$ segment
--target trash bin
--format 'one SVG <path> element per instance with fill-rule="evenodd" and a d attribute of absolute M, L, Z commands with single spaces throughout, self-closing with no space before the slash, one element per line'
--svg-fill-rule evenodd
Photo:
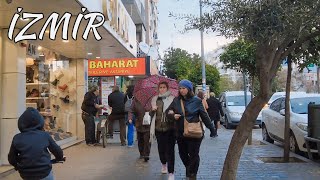
<path fill-rule="evenodd" d="M 319 139 L 320 139 L 320 104 L 318 104 L 310 103 L 308 106 L 308 137 Z"/>

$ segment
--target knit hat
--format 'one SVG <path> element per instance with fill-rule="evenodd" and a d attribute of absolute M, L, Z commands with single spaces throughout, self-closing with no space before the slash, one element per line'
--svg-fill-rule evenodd
<path fill-rule="evenodd" d="M 185 80 L 181 80 L 179 83 L 179 87 L 184 87 L 188 89 L 189 91 L 193 91 L 193 85 L 191 81 L 184 79 Z"/>

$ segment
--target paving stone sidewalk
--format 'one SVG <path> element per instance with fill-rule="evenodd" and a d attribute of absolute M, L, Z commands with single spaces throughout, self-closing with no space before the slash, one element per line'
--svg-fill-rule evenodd
<path fill-rule="evenodd" d="M 131 148 L 120 146 L 119 140 L 116 135 L 105 149 L 100 146 L 91 147 L 87 146 L 83 143 L 69 148 L 64 151 L 67 157 L 67 162 L 63 164 L 58 164 L 54 165 L 54 175 L 57 180 L 136 180 L 161 180 L 167 179 L 167 175 L 162 175 L 160 172 L 161 165 L 158 156 L 156 144 L 153 143 L 150 162 L 146 163 L 138 159 L 139 154 L 136 146 Z M 312 180 L 320 180 L 320 168 L 319 164 L 308 161 L 303 163 L 263 163 L 258 157 L 281 157 L 283 153 L 282 148 L 271 144 L 264 145 L 260 145 L 256 142 L 255 145 L 245 146 L 239 165 L 237 179 L 244 180 L 257 180 L 284 179 L 297 180 L 301 179 Z M 220 179 L 224 161 L 232 135 L 235 130 L 230 130 L 220 129 L 218 138 L 209 138 L 207 134 L 201 146 L 201 160 L 198 175 L 198 179 L 209 180 L 216 180 Z M 185 179 L 185 169 L 180 159 L 176 145 L 176 155 L 175 176 L 177 180 Z M 254 129 L 254 140 L 260 139 L 261 133 L 261 129 Z M 20 179 L 18 173 L 14 173 L 4 179 L 13 180 Z"/>

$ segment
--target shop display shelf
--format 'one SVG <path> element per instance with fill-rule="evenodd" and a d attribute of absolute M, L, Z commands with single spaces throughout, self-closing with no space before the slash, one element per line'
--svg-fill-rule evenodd
<path fill-rule="evenodd" d="M 30 98 L 26 98 L 26 100 L 35 100 L 44 99 L 48 99 L 50 97 L 28 97 Z"/>
<path fill-rule="evenodd" d="M 40 85 L 49 85 L 49 83 L 41 82 L 37 83 L 26 83 L 27 86 L 31 86 Z"/>

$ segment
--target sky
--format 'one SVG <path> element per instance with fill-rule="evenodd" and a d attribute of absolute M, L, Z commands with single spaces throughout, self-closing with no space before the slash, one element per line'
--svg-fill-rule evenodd
<path fill-rule="evenodd" d="M 159 27 L 158 27 L 160 43 L 160 52 L 164 53 L 163 52 L 170 47 L 179 48 L 186 50 L 190 53 L 201 53 L 201 48 L 200 31 L 196 30 L 183 34 L 178 31 L 183 29 L 185 22 L 182 20 L 178 20 L 172 17 L 169 17 L 169 13 L 171 12 L 175 14 L 193 14 L 197 15 L 200 14 L 199 1 L 197 0 L 159 0 L 158 6 L 159 14 Z M 214 33 L 210 32 L 210 34 L 204 33 L 204 49 L 205 53 L 213 51 L 219 47 L 226 44 L 231 42 L 231 41 Z"/>

